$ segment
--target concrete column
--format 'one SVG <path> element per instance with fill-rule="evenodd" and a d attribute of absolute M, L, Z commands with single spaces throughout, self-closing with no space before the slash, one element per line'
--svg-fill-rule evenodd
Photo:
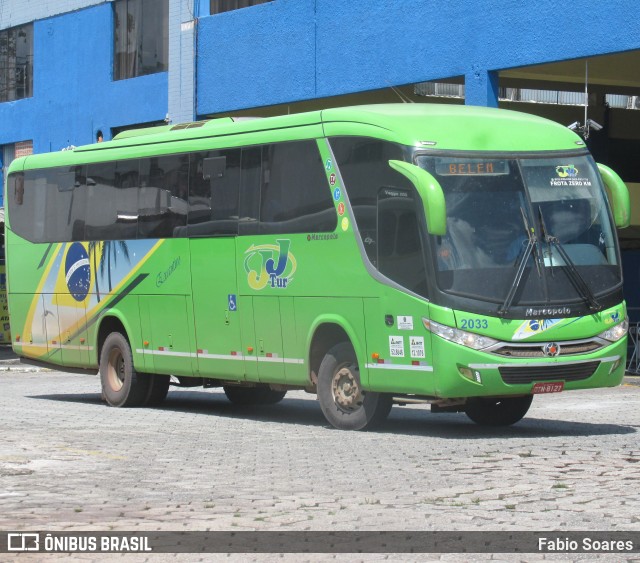
<path fill-rule="evenodd" d="M 195 37 L 197 21 L 193 6 L 200 8 L 200 0 L 169 0 L 169 61 L 168 84 L 168 113 L 172 124 L 190 122 L 195 119 Z"/>
<path fill-rule="evenodd" d="M 488 71 L 479 67 L 474 65 L 469 73 L 468 71 L 465 76 L 465 105 L 474 105 L 490 107 L 498 107 L 498 71 Z"/>

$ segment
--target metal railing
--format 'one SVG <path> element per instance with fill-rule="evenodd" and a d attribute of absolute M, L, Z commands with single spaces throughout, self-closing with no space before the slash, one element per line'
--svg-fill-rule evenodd
<path fill-rule="evenodd" d="M 640 323 L 631 323 L 629 327 L 628 338 L 628 350 L 627 373 L 636 374 L 640 375 Z"/>
<path fill-rule="evenodd" d="M 555 105 L 584 106 L 585 100 L 585 94 L 581 91 L 566 91 L 544 90 L 520 88 L 500 87 L 498 96 L 500 101 L 550 104 Z M 429 97 L 465 98 L 465 88 L 463 84 L 456 84 L 436 82 L 423 82 L 414 85 L 414 95 Z M 624 109 L 640 109 L 640 96 L 635 96 L 611 94 L 606 94 L 606 101 L 609 107 Z"/>

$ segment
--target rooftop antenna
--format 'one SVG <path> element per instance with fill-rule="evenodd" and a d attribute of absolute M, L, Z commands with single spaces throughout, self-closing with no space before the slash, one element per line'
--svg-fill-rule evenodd
<path fill-rule="evenodd" d="M 585 79 L 584 102 L 584 125 L 577 121 L 567 126 L 568 128 L 579 133 L 584 138 L 582 139 L 587 140 L 590 134 L 591 129 L 598 131 L 604 127 L 588 117 L 588 58 L 585 62 Z"/>

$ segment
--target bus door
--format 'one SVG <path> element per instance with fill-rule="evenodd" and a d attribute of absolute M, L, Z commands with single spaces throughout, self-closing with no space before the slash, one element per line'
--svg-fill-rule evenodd
<path fill-rule="evenodd" d="M 240 327 L 238 311 L 241 306 L 237 296 L 237 285 L 235 265 L 235 255 L 236 239 L 232 237 L 204 238 L 191 240 L 191 256 L 193 303 L 195 327 L 198 369 L 200 375 L 239 380 L 244 378 L 243 352 L 241 348 Z"/>
<path fill-rule="evenodd" d="M 142 338 L 146 342 L 144 350 L 145 362 L 145 367 L 157 373 L 192 376 L 193 372 L 193 355 L 189 327 L 189 308 L 186 296 L 177 294 L 166 294 L 162 295 L 143 295 L 138 297 L 138 304 L 141 322 Z"/>
<path fill-rule="evenodd" d="M 422 323 L 422 317 L 427 315 L 427 305 L 414 297 L 409 297 L 403 292 L 385 290 L 378 299 L 366 299 L 364 303 L 367 332 L 368 357 L 378 357 L 377 361 L 369 366 L 369 384 L 374 390 L 416 393 L 421 389 L 435 389 L 435 383 L 431 340 Z M 427 274 L 422 243 L 424 239 L 420 225 L 418 200 L 413 189 L 407 188 L 383 187 L 378 190 L 376 206 L 376 224 L 371 237 L 373 241 L 367 249 L 370 259 L 378 271 L 391 280 L 418 296 L 427 298 Z"/>
<path fill-rule="evenodd" d="M 241 310 L 243 343 L 246 351 L 246 379 L 252 381 L 285 383 L 285 361 L 283 357 L 283 345 L 280 300 L 279 296 L 247 296 L 242 298 L 247 305 Z"/>

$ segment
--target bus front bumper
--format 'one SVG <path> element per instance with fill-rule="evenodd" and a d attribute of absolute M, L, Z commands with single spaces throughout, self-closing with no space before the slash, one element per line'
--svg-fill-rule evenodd
<path fill-rule="evenodd" d="M 603 348 L 594 353 L 577 356 L 531 359 L 510 359 L 466 348 L 434 337 L 434 364 L 443 368 L 435 372 L 436 384 L 436 396 L 443 398 L 457 398 L 478 396 L 493 397 L 555 392 L 570 390 L 618 386 L 621 382 L 625 373 L 626 359 L 626 338 Z"/>

